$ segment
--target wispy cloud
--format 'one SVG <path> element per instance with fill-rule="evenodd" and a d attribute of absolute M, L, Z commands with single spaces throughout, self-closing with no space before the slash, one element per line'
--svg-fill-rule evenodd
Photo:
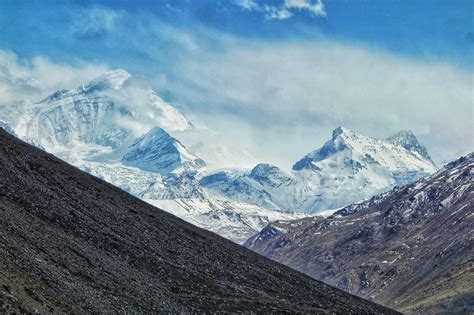
<path fill-rule="evenodd" d="M 121 15 L 118 11 L 100 7 L 91 7 L 93 8 L 83 9 L 76 13 L 71 24 L 71 31 L 72 35 L 80 39 L 93 40 L 100 40 L 107 36 L 107 34 L 113 30 Z"/>
<path fill-rule="evenodd" d="M 27 99 L 34 102 L 40 101 L 44 97 L 57 90 L 74 88 L 98 76 L 106 71 L 108 67 L 102 64 L 85 63 L 81 63 L 75 66 L 53 62 L 49 58 L 42 56 L 37 56 L 30 59 L 19 59 L 15 53 L 9 51 L 0 50 L 0 105 L 5 105 L 23 99 Z"/>
<path fill-rule="evenodd" d="M 243 8 L 247 10 L 260 10 L 260 5 L 256 2 L 253 0 L 236 0 L 235 3 Z"/>
<path fill-rule="evenodd" d="M 324 5 L 321 0 L 314 1 L 310 0 L 286 0 L 281 4 L 278 5 L 258 2 L 255 0 L 238 0 L 234 3 L 243 8 L 244 10 L 261 12 L 267 19 L 276 19 L 283 20 L 292 17 L 295 13 L 299 11 L 308 13 L 315 17 L 322 17 L 326 16 Z"/>
<path fill-rule="evenodd" d="M 285 2 L 284 7 L 288 9 L 306 10 L 315 16 L 326 16 L 326 12 L 325 11 L 324 6 L 321 0 L 314 1 L 308 0 L 285 0 Z"/>
<path fill-rule="evenodd" d="M 180 77 L 179 81 L 168 81 L 166 88 L 173 91 L 181 104 L 212 128 L 219 129 L 218 136 L 213 143 L 223 145 L 230 140 L 245 137 L 245 150 L 253 153 L 258 159 L 288 166 L 301 155 L 318 147 L 329 137 L 331 129 L 342 125 L 374 137 L 386 137 L 402 129 L 413 129 L 438 162 L 453 158 L 462 150 L 467 151 L 474 149 L 472 137 L 472 118 L 474 107 L 472 96 L 472 74 L 450 64 L 406 57 L 380 50 L 330 41 L 309 42 L 304 40 L 281 43 L 227 37 L 222 43 L 223 49 L 190 54 L 175 65 L 172 77 Z M 216 122 L 216 116 L 221 121 L 231 121 L 227 124 Z"/>

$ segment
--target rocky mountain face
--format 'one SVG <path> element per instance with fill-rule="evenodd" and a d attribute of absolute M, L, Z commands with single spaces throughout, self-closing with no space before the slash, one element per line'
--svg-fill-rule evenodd
<path fill-rule="evenodd" d="M 379 195 L 361 203 L 347 206 L 326 218 L 318 216 L 299 220 L 274 222 L 244 244 L 255 251 L 325 282 L 350 292 L 407 313 L 451 313 L 474 312 L 474 307 L 473 236 L 474 216 L 474 152 L 449 164 L 435 174 L 408 185 L 395 187 L 392 191 Z M 418 148 L 420 156 L 425 153 Z"/>
<path fill-rule="evenodd" d="M 411 132 L 403 131 L 389 138 L 380 140 L 364 136 L 345 128 L 341 127 L 334 130 L 332 138 L 319 149 L 310 153 L 294 164 L 291 174 L 287 174 L 274 165 L 258 164 L 251 172 L 239 173 L 222 171 L 202 178 L 201 183 L 208 191 L 228 199 L 254 203 L 264 207 L 286 211 L 302 211 L 308 213 L 316 213 L 321 210 L 334 209 L 369 198 L 375 194 L 391 189 L 395 185 L 410 183 L 422 177 L 433 173 L 437 169 L 425 149 Z"/>
<path fill-rule="evenodd" d="M 62 161 L 54 156 L 21 141 L 0 129 L 0 235 L 0 313 L 137 313 L 188 312 L 193 313 L 212 312 L 294 312 L 318 314 L 336 313 L 351 314 L 396 314 L 388 309 L 324 284 L 282 265 L 265 258 L 219 236 L 194 226 Z"/>

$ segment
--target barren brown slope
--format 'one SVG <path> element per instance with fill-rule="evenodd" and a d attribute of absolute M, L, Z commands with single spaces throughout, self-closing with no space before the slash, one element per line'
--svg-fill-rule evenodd
<path fill-rule="evenodd" d="M 63 162 L 55 157 L 22 142 L 0 130 L 0 290 L 0 313 L 25 311 L 95 313 L 178 311 L 227 311 L 269 311 L 274 310 L 319 313 L 330 311 L 335 313 L 380 314 L 394 312 L 380 306 L 326 285 L 213 234 L 193 226 Z"/>
<path fill-rule="evenodd" d="M 434 314 L 440 312 L 457 313 L 474 312 L 474 271 L 473 267 L 474 199 L 474 153 L 447 165 L 445 169 L 430 177 L 413 184 L 396 188 L 392 191 L 375 197 L 366 202 L 346 207 L 327 219 L 319 217 L 304 219 L 294 222 L 277 222 L 270 225 L 245 244 L 258 252 L 321 280 L 353 293 L 405 312 Z"/>

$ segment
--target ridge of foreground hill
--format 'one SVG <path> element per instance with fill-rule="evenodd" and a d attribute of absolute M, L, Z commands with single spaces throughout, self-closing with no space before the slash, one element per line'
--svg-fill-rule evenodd
<path fill-rule="evenodd" d="M 255 251 L 325 282 L 350 292 L 407 313 L 424 313 L 463 314 L 474 312 L 474 257 L 473 252 L 474 236 L 474 152 L 449 164 L 436 173 L 415 183 L 399 187 L 358 204 L 347 206 L 327 218 L 318 217 L 306 218 L 296 221 L 283 221 L 271 223 L 264 230 L 247 241 L 245 245 Z"/>
<path fill-rule="evenodd" d="M 371 314 L 395 314 L 396 312 L 324 284 L 278 263 L 272 261 L 221 237 L 194 226 L 166 212 L 152 206 L 103 181 L 81 171 L 47 153 L 17 139 L 0 129 L 0 235 L 0 313 L 83 313 L 120 312 L 147 313 L 163 311 L 277 311 L 316 313 Z"/>

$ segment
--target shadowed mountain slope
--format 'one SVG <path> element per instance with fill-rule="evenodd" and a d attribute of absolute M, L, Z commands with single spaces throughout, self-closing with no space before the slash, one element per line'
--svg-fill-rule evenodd
<path fill-rule="evenodd" d="M 413 184 L 397 187 L 391 191 L 374 197 L 364 202 L 348 206 L 338 211 L 328 218 L 316 217 L 292 221 L 271 223 L 260 233 L 251 238 L 245 245 L 266 256 L 347 291 L 405 312 L 422 313 L 468 313 L 474 311 L 474 258 L 473 254 L 474 200 L 474 152 L 449 164 L 438 172 Z"/>
<path fill-rule="evenodd" d="M 35 312 L 109 313 L 128 312 L 147 313 L 161 311 L 268 311 L 277 310 L 294 312 L 323 313 L 328 310 L 335 313 L 388 314 L 392 311 L 324 284 L 239 246 L 214 234 L 193 226 L 61 161 L 55 157 L 17 139 L 0 129 L 0 237 L 0 312 Z"/>

